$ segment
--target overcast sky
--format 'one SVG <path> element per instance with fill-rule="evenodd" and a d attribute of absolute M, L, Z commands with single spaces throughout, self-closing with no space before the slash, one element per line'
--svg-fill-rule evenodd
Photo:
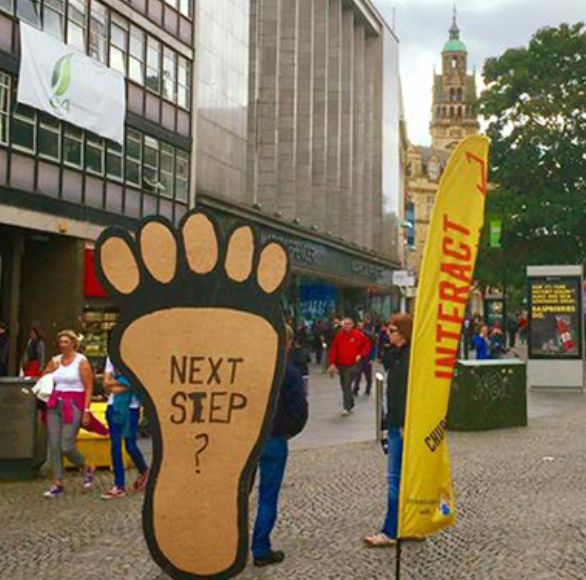
<path fill-rule="evenodd" d="M 395 16 L 395 31 L 400 41 L 401 77 L 409 138 L 415 144 L 430 144 L 429 130 L 433 66 L 439 72 L 441 67 L 440 52 L 449 35 L 448 30 L 451 24 L 453 2 L 449 0 L 373 0 L 392 27 L 394 8 Z M 544 26 L 556 26 L 563 22 L 586 21 L 586 0 L 466 0 L 466 2 L 456 2 L 461 39 L 468 47 L 468 63 L 470 71 L 475 65 L 479 78 L 485 58 L 502 54 L 509 47 L 526 46 L 534 32 Z"/>

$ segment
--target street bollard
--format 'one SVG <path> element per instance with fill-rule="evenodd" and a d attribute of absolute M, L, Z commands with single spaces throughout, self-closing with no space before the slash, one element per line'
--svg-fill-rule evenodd
<path fill-rule="evenodd" d="M 375 392 L 376 396 L 375 401 L 375 435 L 377 442 L 381 442 L 383 438 L 382 426 L 384 411 L 384 381 L 385 377 L 383 372 L 377 371 L 375 374 Z"/>

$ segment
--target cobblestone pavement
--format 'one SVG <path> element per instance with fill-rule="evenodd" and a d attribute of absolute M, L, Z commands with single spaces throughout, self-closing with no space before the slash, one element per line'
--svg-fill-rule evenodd
<path fill-rule="evenodd" d="M 532 406 L 541 409 L 530 422 L 529 427 L 480 433 L 450 433 L 450 440 L 459 513 L 458 525 L 421 544 L 406 544 L 403 551 L 402 579 L 458 580 L 529 580 L 586 579 L 586 396 L 560 394 L 531 395 Z M 292 452 L 282 496 L 279 522 L 274 535 L 274 545 L 287 553 L 286 561 L 278 567 L 257 570 L 250 567 L 240 576 L 244 579 L 335 579 L 358 580 L 394 578 L 394 550 L 372 551 L 362 546 L 361 538 L 381 525 L 385 504 L 384 456 L 373 442 L 352 442 L 339 445 L 301 445 Z M 82 577 L 88 580 L 100 579 L 161 580 L 167 578 L 149 558 L 140 527 L 141 495 L 135 494 L 114 502 L 100 502 L 98 492 L 112 485 L 109 472 L 99 473 L 94 492 L 82 492 L 80 476 L 71 476 L 67 498 L 51 502 L 40 497 L 48 482 L 0 483 L 0 579 L 68 580 Z M 326 428 L 315 425 L 313 437 L 329 438 L 334 430 L 345 429 L 336 419 Z M 362 421 L 360 412 L 348 421 Z M 250 511 L 254 514 L 254 493 Z M 325 418 L 325 410 L 316 414 Z"/>

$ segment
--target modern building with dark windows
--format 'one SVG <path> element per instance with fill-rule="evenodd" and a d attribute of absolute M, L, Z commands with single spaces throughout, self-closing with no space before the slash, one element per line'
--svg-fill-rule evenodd
<path fill-rule="evenodd" d="M 96 331 L 111 324 L 108 301 L 94 282 L 90 248 L 104 226 L 116 223 L 133 230 L 139 218 L 157 213 L 177 222 L 193 202 L 194 191 L 192 146 L 194 131 L 193 51 L 195 21 L 193 0 L 0 0 L 0 320 L 8 321 L 12 337 L 11 364 L 14 369 L 30 324 L 40 321 L 51 340 L 58 327 L 73 327 L 97 338 L 91 348 L 103 350 L 105 334 Z M 20 22 L 26 22 L 124 75 L 127 107 L 123 145 L 61 120 L 52 115 L 17 102 L 20 56 Z M 99 93 L 100 85 L 90 88 Z"/>
<path fill-rule="evenodd" d="M 288 314 L 315 319 L 337 314 L 360 314 L 374 309 L 385 316 L 398 306 L 390 281 L 400 259 L 398 225 L 403 217 L 398 40 L 370 0 L 9 0 L 0 0 L 0 320 L 8 322 L 12 338 L 10 367 L 15 371 L 31 323 L 41 322 L 50 341 L 60 327 L 73 327 L 84 334 L 87 354 L 102 357 L 116 314 L 94 276 L 91 248 L 105 226 L 115 224 L 134 230 L 142 216 L 161 215 L 176 223 L 196 203 L 210 208 L 226 226 L 241 218 L 254 222 L 262 239 L 279 239 L 290 248 L 294 275 L 288 295 Z M 123 140 L 119 144 L 43 110 L 18 103 L 22 21 L 124 76 L 126 110 Z M 87 88 L 98 97 L 103 86 L 89 78 Z"/>

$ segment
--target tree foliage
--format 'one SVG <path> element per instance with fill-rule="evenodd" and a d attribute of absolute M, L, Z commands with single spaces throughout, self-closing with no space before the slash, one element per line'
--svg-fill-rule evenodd
<path fill-rule="evenodd" d="M 540 29 L 532 38 L 527 47 L 509 49 L 500 57 L 487 59 L 483 72 L 486 88 L 480 99 L 480 112 L 488 122 L 487 134 L 492 139 L 490 155 L 490 180 L 495 186 L 488 199 L 487 216 L 501 217 L 503 221 L 503 251 L 488 249 L 488 235 L 483 236 L 479 261 L 478 277 L 486 283 L 493 284 L 500 279 L 504 268 L 509 273 L 511 282 L 522 277 L 527 264 L 582 264 L 586 262 L 586 30 L 583 23 Z"/>

